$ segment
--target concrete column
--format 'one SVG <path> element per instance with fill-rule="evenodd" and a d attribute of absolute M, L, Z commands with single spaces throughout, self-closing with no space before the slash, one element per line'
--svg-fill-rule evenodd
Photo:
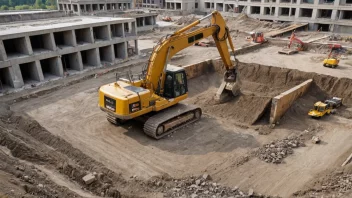
<path fill-rule="evenodd" d="M 46 49 L 50 49 L 51 50 L 56 51 L 57 47 L 56 46 L 54 37 L 53 33 L 48 33 L 50 34 L 45 34 L 44 37 L 45 43 L 44 41 L 44 46 Z"/>
<path fill-rule="evenodd" d="M 81 54 L 80 52 L 75 52 L 77 53 L 70 54 L 69 57 L 70 64 L 72 67 L 72 69 L 79 71 L 83 70 L 83 66 Z"/>
<path fill-rule="evenodd" d="M 277 17 L 279 16 L 279 12 L 280 8 L 278 7 L 276 7 L 275 10 L 274 16 Z"/>
<path fill-rule="evenodd" d="M 107 31 L 108 40 L 111 40 L 112 38 L 111 30 L 111 26 L 109 25 L 107 25 L 107 29 L 108 33 Z"/>
<path fill-rule="evenodd" d="M 333 20 L 337 20 L 338 18 L 337 14 L 338 14 L 337 10 L 335 8 L 333 11 L 332 9 L 331 19 Z"/>
<path fill-rule="evenodd" d="M 31 55 L 33 54 L 32 46 L 31 45 L 29 36 L 25 36 L 24 38 L 25 40 L 24 45 L 20 45 L 20 48 L 23 48 L 20 50 L 26 53 L 26 54 Z"/>
<path fill-rule="evenodd" d="M 145 17 L 142 17 L 142 25 L 144 28 L 145 24 Z"/>
<path fill-rule="evenodd" d="M 87 61 L 89 65 L 96 66 L 100 66 L 101 64 L 99 52 L 99 49 L 97 48 L 93 48 L 95 49 L 88 50 L 87 53 Z"/>
<path fill-rule="evenodd" d="M 81 10 L 80 4 L 76 4 L 77 6 L 77 12 L 80 16 L 82 11 Z"/>
<path fill-rule="evenodd" d="M 11 85 L 15 88 L 20 88 L 24 86 L 24 84 L 22 76 L 19 65 L 12 65 L 9 69 L 10 76 L 11 80 Z"/>
<path fill-rule="evenodd" d="M 247 10 L 246 11 L 247 15 L 250 15 L 251 13 L 251 6 L 247 6 L 246 8 Z"/>
<path fill-rule="evenodd" d="M 5 50 L 4 45 L 2 40 L 0 40 L 0 60 L 2 61 L 7 60 L 7 55 Z"/>
<path fill-rule="evenodd" d="M 296 19 L 299 18 L 301 10 L 301 8 L 297 7 L 296 10 L 295 17 Z"/>
<path fill-rule="evenodd" d="M 264 6 L 261 6 L 260 9 L 260 15 L 264 15 Z"/>
<path fill-rule="evenodd" d="M 138 40 L 135 40 L 135 52 L 138 56 L 140 54 L 138 48 Z"/>
<path fill-rule="evenodd" d="M 319 0 L 314 0 L 314 5 L 318 6 L 319 4 Z"/>
<path fill-rule="evenodd" d="M 51 59 L 50 58 L 51 71 L 53 75 L 54 73 L 54 75 L 62 77 L 63 75 L 63 68 L 62 61 L 60 57 L 55 57 Z"/>
<path fill-rule="evenodd" d="M 127 50 L 128 47 L 127 42 L 124 42 L 124 57 L 123 55 L 124 59 L 128 58 L 128 48 Z"/>
<path fill-rule="evenodd" d="M 37 60 L 33 63 L 34 65 L 34 66 L 30 68 L 34 69 L 32 70 L 34 79 L 38 80 L 39 81 L 44 81 L 44 78 L 40 62 L 41 61 Z"/>
<path fill-rule="evenodd" d="M 77 46 L 76 38 L 75 33 L 75 31 L 73 30 L 70 30 L 66 31 L 62 34 L 64 34 L 64 39 L 66 44 L 66 40 L 68 44 L 72 46 Z"/>
<path fill-rule="evenodd" d="M 291 17 L 292 8 L 289 8 L 289 17 Z"/>
<path fill-rule="evenodd" d="M 298 5 L 302 3 L 302 0 L 297 0 L 296 4 L 298 4 Z M 298 9 L 298 8 L 297 7 L 297 9 Z"/>
<path fill-rule="evenodd" d="M 335 0 L 334 3 L 334 7 L 336 7 L 340 5 L 340 0 Z"/>
<path fill-rule="evenodd" d="M 87 36 L 90 38 L 88 38 L 90 42 L 90 43 L 94 43 L 95 42 L 93 32 L 93 28 L 91 27 L 89 28 L 90 32 Z"/>
<path fill-rule="evenodd" d="M 313 9 L 312 15 L 311 19 L 314 20 L 317 18 L 318 10 L 319 9 Z"/>

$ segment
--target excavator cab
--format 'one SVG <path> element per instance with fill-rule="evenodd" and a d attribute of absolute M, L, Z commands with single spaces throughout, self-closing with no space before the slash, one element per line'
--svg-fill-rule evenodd
<path fill-rule="evenodd" d="M 163 96 L 166 98 L 170 99 L 172 98 L 176 98 L 185 94 L 188 92 L 187 81 L 187 79 L 185 71 L 182 67 L 178 67 L 169 65 L 167 67 L 165 80 Z"/>

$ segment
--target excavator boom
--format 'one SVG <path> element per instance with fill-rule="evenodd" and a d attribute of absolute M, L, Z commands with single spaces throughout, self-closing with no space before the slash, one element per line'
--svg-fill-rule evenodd
<path fill-rule="evenodd" d="M 216 46 L 223 61 L 226 71 L 224 79 L 226 86 L 223 86 L 222 90 L 217 92 L 217 98 L 220 99 L 220 95 L 227 89 L 233 89 L 236 78 L 236 66 L 231 59 L 229 49 L 230 48 L 234 56 L 234 47 L 229 31 L 223 18 L 219 12 L 215 11 L 210 14 L 176 31 L 171 35 L 169 35 L 159 41 L 158 45 L 154 47 L 154 50 L 149 59 L 146 75 L 144 83 L 145 87 L 152 90 L 157 94 L 162 94 L 164 89 L 165 72 L 168 61 L 178 52 L 192 45 L 202 39 L 207 37 L 212 36 L 215 42 Z M 207 19 L 211 17 L 211 22 L 210 26 L 200 28 L 190 32 L 186 32 L 188 31 L 197 25 L 202 21 Z M 239 90 L 230 90 L 235 94 Z M 237 63 L 237 59 L 235 58 L 235 63 Z"/>

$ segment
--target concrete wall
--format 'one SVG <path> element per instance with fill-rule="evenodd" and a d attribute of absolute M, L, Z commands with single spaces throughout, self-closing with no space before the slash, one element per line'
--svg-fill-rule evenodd
<path fill-rule="evenodd" d="M 297 99 L 306 93 L 306 92 L 309 88 L 313 80 L 311 79 L 304 82 L 277 96 L 272 99 L 271 111 L 270 116 L 270 123 L 273 124 L 277 122 L 284 114 L 290 107 L 294 102 Z"/>

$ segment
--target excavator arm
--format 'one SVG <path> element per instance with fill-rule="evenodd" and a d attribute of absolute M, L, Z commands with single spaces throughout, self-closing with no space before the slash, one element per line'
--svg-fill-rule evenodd
<path fill-rule="evenodd" d="M 236 66 L 231 59 L 229 51 L 229 46 L 234 56 L 234 48 L 229 31 L 223 18 L 219 12 L 215 11 L 210 14 L 194 22 L 166 37 L 161 39 L 158 44 L 154 48 L 153 52 L 149 59 L 146 75 L 143 83 L 144 87 L 159 95 L 163 93 L 166 67 L 169 60 L 178 52 L 192 45 L 202 39 L 211 36 L 213 36 L 215 42 L 220 55 L 223 61 L 226 70 L 224 78 L 224 82 L 217 93 L 219 99 L 224 90 L 230 90 L 234 95 L 237 90 L 234 90 L 234 84 L 236 81 Z M 188 31 L 197 25 L 202 21 L 211 17 L 211 22 L 210 26 L 199 28 L 193 31 Z M 234 62 L 237 63 L 236 57 Z"/>

